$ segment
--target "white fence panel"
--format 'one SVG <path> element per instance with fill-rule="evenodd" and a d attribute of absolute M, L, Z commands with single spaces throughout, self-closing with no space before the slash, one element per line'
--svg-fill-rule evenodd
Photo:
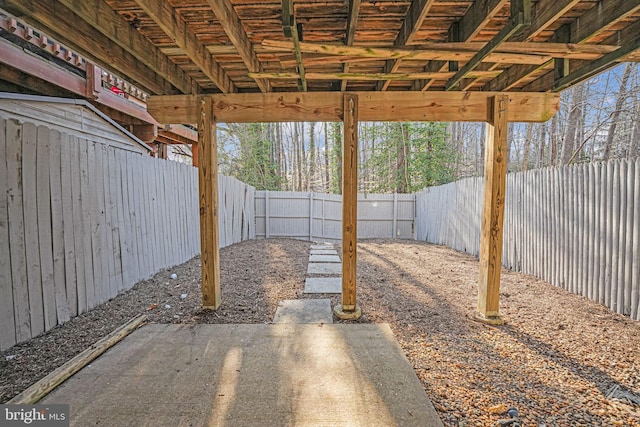
<path fill-rule="evenodd" d="M 256 238 L 284 237 L 308 240 L 341 240 L 342 196 L 331 194 L 306 192 L 255 191 Z M 359 194 L 358 199 L 358 238 L 413 238 L 413 225 L 415 205 L 415 196 L 411 194 Z"/>
<path fill-rule="evenodd" d="M 160 270 L 187 261 L 200 252 L 198 188 L 196 169 L 188 165 L 146 157 L 138 153 L 56 130 L 11 118 L 0 118 L 0 351 L 39 334 L 110 299 Z M 226 246 L 255 236 L 254 189 L 233 178 L 220 176 L 219 194 L 220 208 L 220 246 Z"/>
<path fill-rule="evenodd" d="M 636 320 L 640 319 L 640 158 L 633 161 L 622 160 L 528 171 L 508 175 L 505 207 L 503 265 L 511 269 L 534 275 L 572 292 L 587 297 Z M 426 189 L 416 194 L 416 238 L 443 245 L 477 256 L 479 251 L 483 178 L 467 178 L 451 184 Z"/>

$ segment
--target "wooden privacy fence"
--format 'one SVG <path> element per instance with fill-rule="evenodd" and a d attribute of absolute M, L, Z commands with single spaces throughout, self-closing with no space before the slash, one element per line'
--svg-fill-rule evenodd
<path fill-rule="evenodd" d="M 308 192 L 256 191 L 255 200 L 256 238 L 284 237 L 308 240 L 342 240 L 342 195 Z M 413 238 L 414 194 L 359 194 L 358 199 L 358 219 L 357 232 L 359 238 Z"/>
<path fill-rule="evenodd" d="M 511 269 L 534 275 L 558 286 L 603 304 L 618 312 L 640 321 L 640 158 L 633 161 L 622 160 L 528 171 L 508 175 L 504 227 L 503 265 Z M 451 247 L 478 256 L 481 219 L 482 178 L 469 178 L 450 184 L 426 189 L 416 194 L 416 238 Z"/>
<path fill-rule="evenodd" d="M 188 165 L 156 159 L 34 124 L 0 117 L 0 351 L 39 334 L 110 299 L 160 270 L 186 261 L 200 252 L 197 170 Z M 254 236 L 253 205 L 253 188 L 232 178 L 220 177 L 220 244 L 225 246 Z"/>

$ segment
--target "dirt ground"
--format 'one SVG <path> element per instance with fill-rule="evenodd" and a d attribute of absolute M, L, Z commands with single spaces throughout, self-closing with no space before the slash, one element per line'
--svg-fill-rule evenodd
<path fill-rule="evenodd" d="M 414 241 L 376 239 L 363 241 L 358 244 L 358 302 L 364 313 L 359 322 L 389 323 L 445 425 L 450 426 L 490 426 L 505 416 L 497 413 L 511 406 L 518 408 L 525 426 L 640 426 L 640 407 L 625 400 L 607 396 L 613 385 L 640 396 L 640 322 L 632 321 L 582 297 L 571 294 L 533 277 L 503 270 L 501 312 L 507 320 L 506 326 L 490 327 L 474 320 L 477 292 L 478 263 L 476 259 L 445 248 Z M 281 299 L 332 297 L 332 306 L 339 302 L 339 296 L 302 295 L 310 242 L 278 239 L 245 242 L 221 249 L 222 307 L 215 312 L 200 310 L 200 264 L 198 258 L 159 273 L 109 302 L 41 336 L 0 353 L 0 403 L 7 400 L 137 314 L 146 313 L 150 322 L 179 323 L 269 323 Z"/>

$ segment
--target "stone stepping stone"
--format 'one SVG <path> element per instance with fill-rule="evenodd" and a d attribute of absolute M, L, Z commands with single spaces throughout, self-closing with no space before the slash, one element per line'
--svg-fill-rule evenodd
<path fill-rule="evenodd" d="M 306 278 L 305 283 L 304 293 L 331 293 L 340 294 L 342 290 L 342 281 L 341 277 L 316 277 L 312 278 Z"/>
<path fill-rule="evenodd" d="M 342 263 L 309 263 L 307 273 L 309 275 L 335 275 L 339 276 L 342 272 Z"/>
<path fill-rule="evenodd" d="M 330 300 L 328 299 L 302 299 L 298 300 L 286 300 L 280 301 L 272 323 L 307 324 L 323 323 L 328 324 L 333 323 L 333 317 Z"/>
<path fill-rule="evenodd" d="M 338 255 L 315 255 L 311 254 L 309 258 L 309 262 L 312 263 L 316 262 L 321 263 L 341 263 L 341 261 Z"/>
<path fill-rule="evenodd" d="M 332 249 L 321 249 L 313 250 L 313 248 L 310 252 L 310 255 L 338 255 L 337 251 Z"/>
<path fill-rule="evenodd" d="M 331 244 L 315 244 L 310 246 L 311 250 L 323 250 L 334 249 L 333 245 Z"/>

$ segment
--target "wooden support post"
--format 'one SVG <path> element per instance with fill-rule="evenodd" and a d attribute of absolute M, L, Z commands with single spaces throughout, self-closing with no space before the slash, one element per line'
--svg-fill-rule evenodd
<path fill-rule="evenodd" d="M 193 143 L 192 144 L 192 164 L 194 167 L 198 167 L 199 165 L 199 159 L 198 144 L 199 143 L 195 142 Z"/>
<path fill-rule="evenodd" d="M 343 100 L 344 139 L 343 146 L 343 182 L 342 186 L 343 202 L 342 227 L 342 304 L 335 307 L 334 312 L 337 317 L 344 319 L 355 319 L 361 317 L 361 310 L 356 304 L 356 257 L 357 235 L 357 181 L 358 143 L 358 96 L 351 94 L 344 94 Z"/>
<path fill-rule="evenodd" d="M 203 307 L 215 310 L 221 304 L 220 291 L 220 267 L 218 217 L 218 191 L 217 158 L 216 127 L 213 114 L 213 103 L 211 98 L 202 98 L 199 102 L 199 110 L 200 114 L 198 126 L 199 165 L 198 172 L 199 184 L 200 218 L 201 257 L 202 273 L 202 299 Z"/>
<path fill-rule="evenodd" d="M 480 251 L 480 276 L 478 294 L 478 309 L 480 316 L 480 320 L 493 324 L 504 324 L 499 315 L 499 299 L 504 213 L 507 161 L 507 115 L 508 95 L 496 95 L 490 100 L 489 121 L 486 135 L 484 196 Z"/>

